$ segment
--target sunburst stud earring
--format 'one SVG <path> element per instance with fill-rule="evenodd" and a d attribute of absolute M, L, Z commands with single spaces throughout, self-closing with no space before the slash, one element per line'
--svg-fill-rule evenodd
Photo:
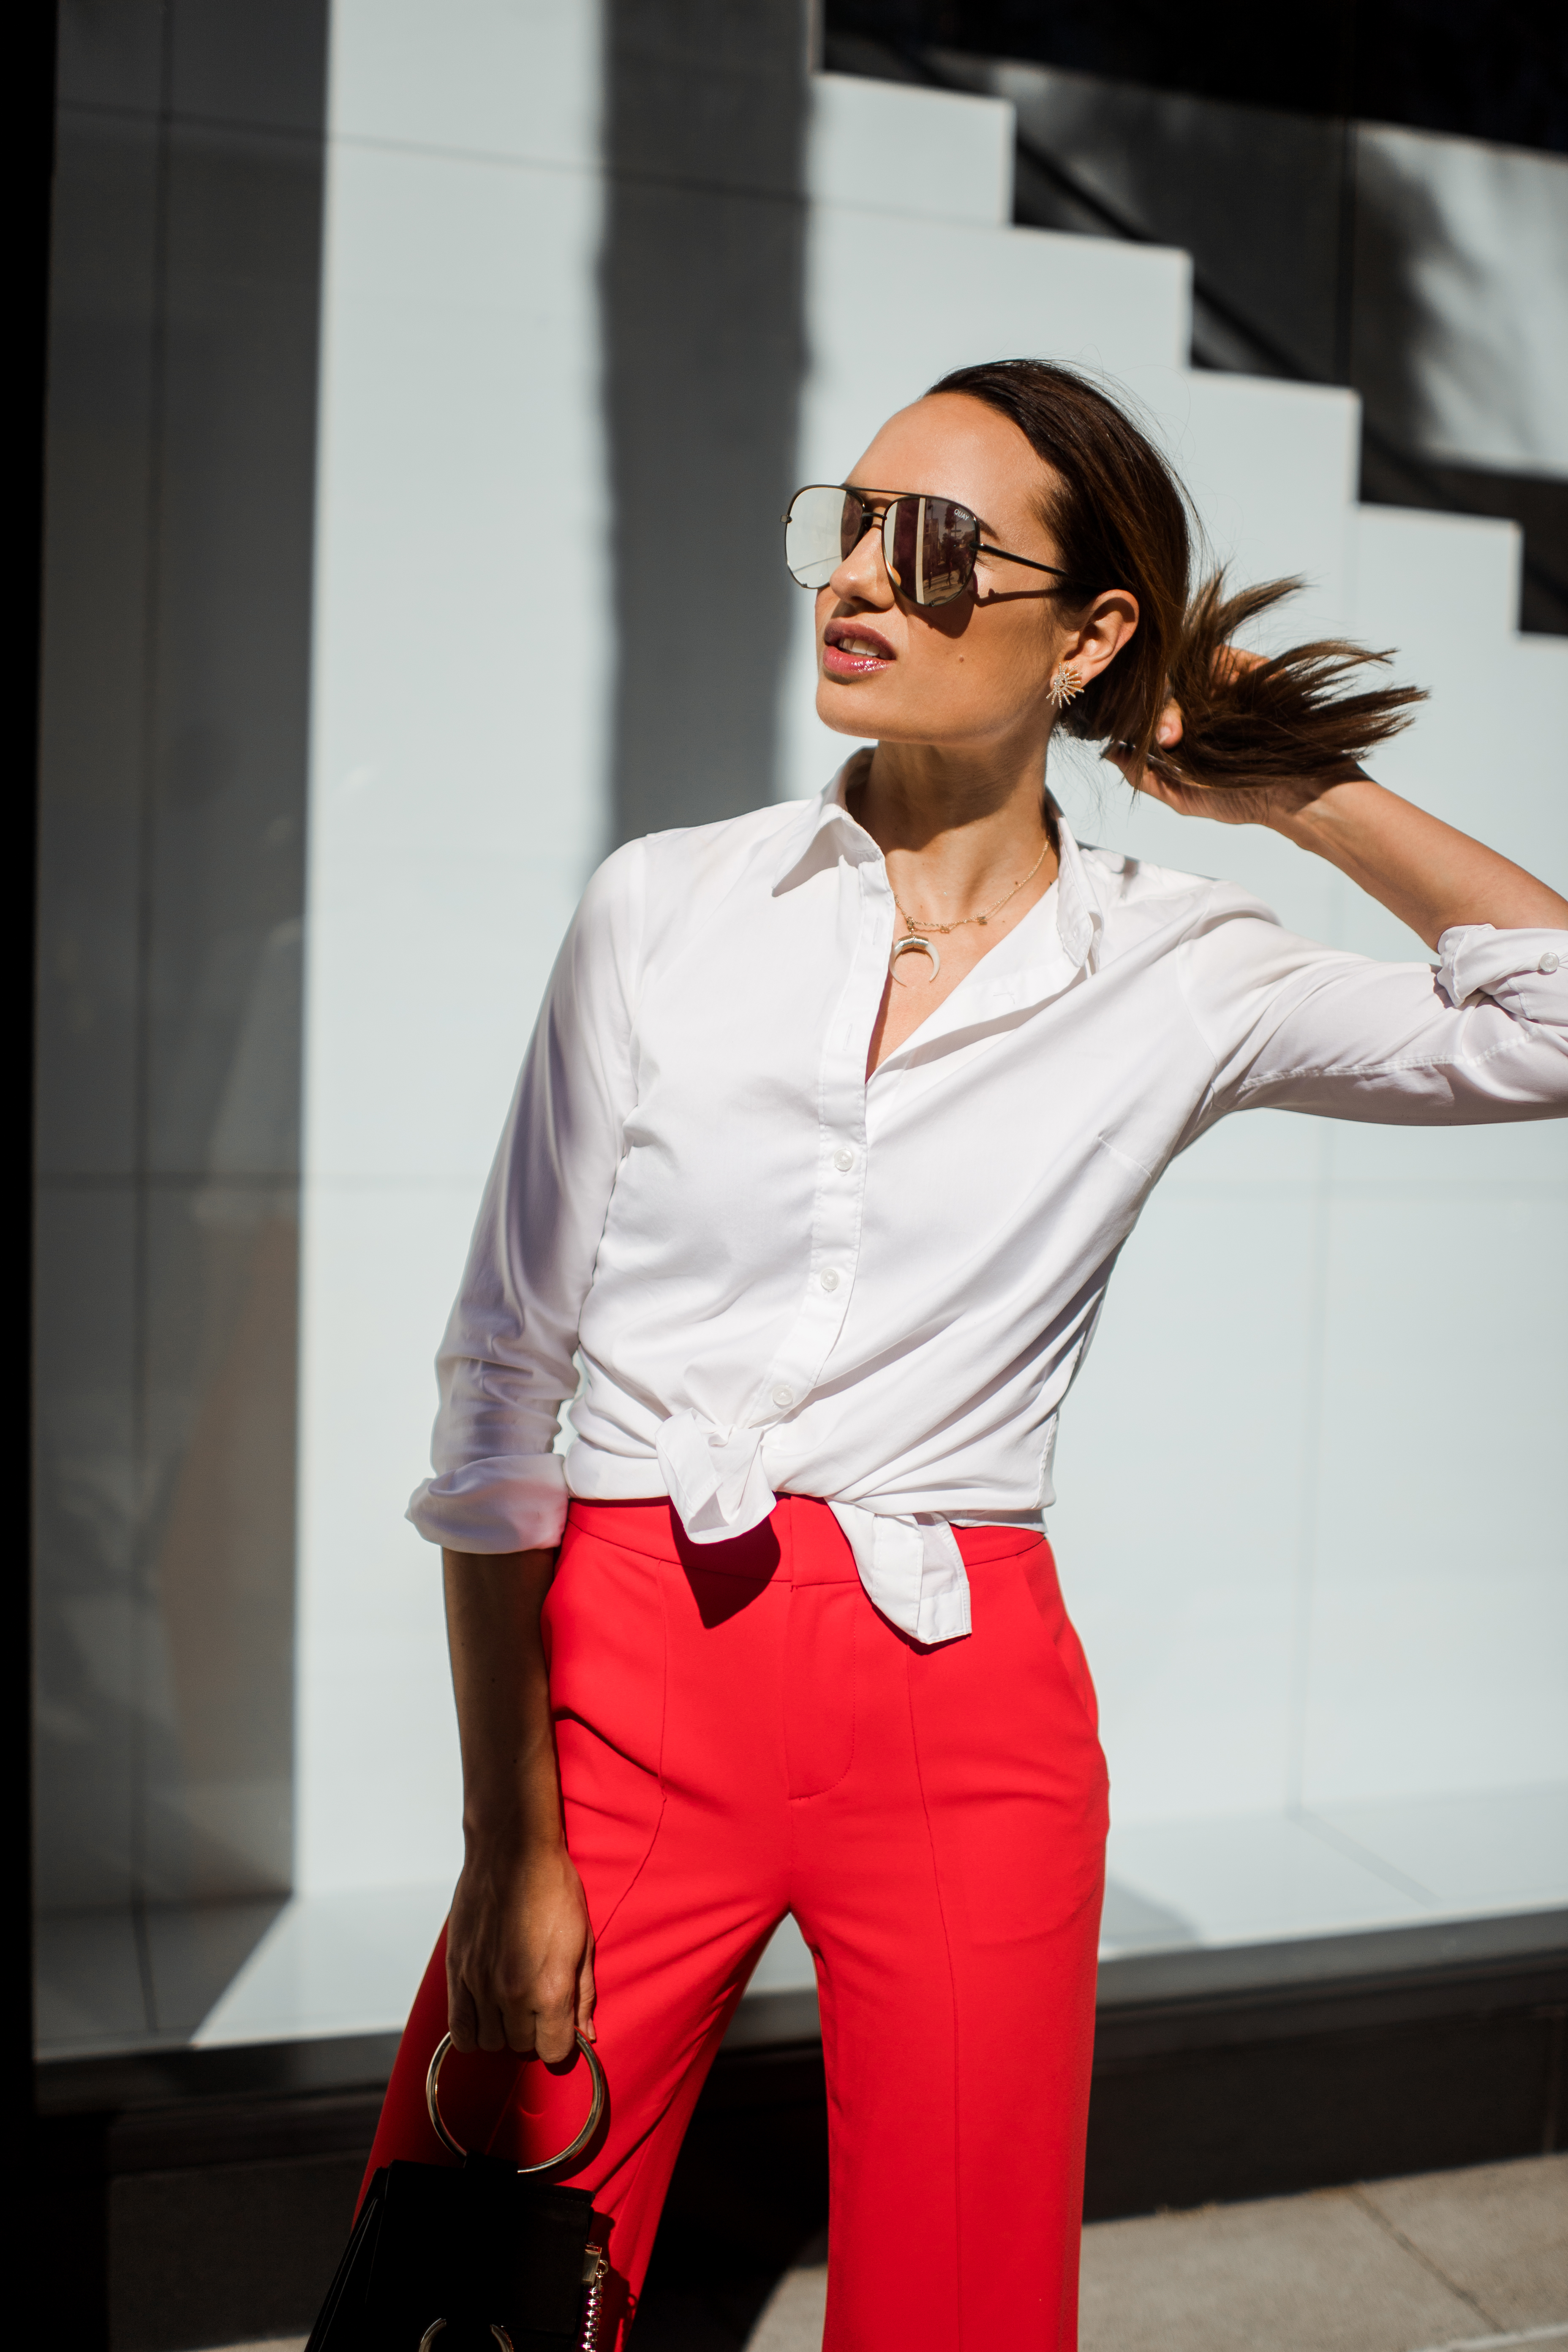
<path fill-rule="evenodd" d="M 1075 664 L 1070 662 L 1060 666 L 1051 677 L 1047 688 L 1048 697 L 1058 711 L 1083 691 L 1084 682 Z"/>

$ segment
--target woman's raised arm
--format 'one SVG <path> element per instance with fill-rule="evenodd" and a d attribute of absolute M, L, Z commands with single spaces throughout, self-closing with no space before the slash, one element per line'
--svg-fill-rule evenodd
<path fill-rule="evenodd" d="M 1106 754 L 1136 788 L 1184 815 L 1202 815 L 1225 824 L 1262 824 L 1333 864 L 1435 949 L 1447 929 L 1489 924 L 1498 929 L 1568 929 L 1568 899 L 1509 859 L 1378 784 L 1358 768 L 1325 785 L 1320 774 L 1297 785 L 1272 780 L 1255 788 L 1226 789 L 1184 782 L 1177 771 L 1186 731 L 1182 704 L 1173 698 L 1160 714 L 1152 759 L 1143 762 L 1127 744 L 1111 744 Z M 1208 658 L 1216 677 L 1246 684 L 1270 667 L 1262 656 L 1226 645 Z M 1332 714 L 1332 699 L 1325 697 L 1316 717 Z M 1224 700 L 1224 687 L 1212 698 L 1215 707 Z M 1281 757 L 1275 747 L 1270 757 L 1277 770 Z M 1169 765 L 1161 759 L 1162 751 L 1175 755 Z"/>
<path fill-rule="evenodd" d="M 1446 930 L 1486 923 L 1500 929 L 1568 929 L 1568 900 L 1510 860 L 1363 776 L 1331 786 L 1297 808 L 1278 808 L 1268 818 L 1272 829 L 1331 862 L 1435 949 Z"/>

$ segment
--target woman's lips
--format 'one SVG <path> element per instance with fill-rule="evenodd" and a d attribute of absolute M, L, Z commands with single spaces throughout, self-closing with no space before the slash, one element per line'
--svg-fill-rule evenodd
<path fill-rule="evenodd" d="M 831 622 L 826 630 L 822 663 L 825 673 L 833 677 L 846 679 L 875 675 L 889 667 L 896 657 L 892 646 L 875 630 L 847 623 Z"/>

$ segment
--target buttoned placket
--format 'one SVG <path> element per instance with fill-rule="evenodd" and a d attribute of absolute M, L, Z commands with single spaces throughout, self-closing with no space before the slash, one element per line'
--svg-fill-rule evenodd
<path fill-rule="evenodd" d="M 786 1472 L 787 1444 L 774 1434 L 806 1401 L 838 1340 L 850 1304 L 859 1256 L 868 1161 L 866 1064 L 868 1046 L 886 982 L 895 917 L 891 888 L 880 854 L 855 829 L 851 869 L 860 905 L 858 935 L 845 985 L 824 1044 L 818 1076 L 816 1170 L 806 1276 L 799 1313 L 760 1383 L 750 1423 L 763 1426 L 763 1464 L 771 1486 Z"/>
<path fill-rule="evenodd" d="M 858 1269 L 874 1118 L 867 1051 L 887 981 L 897 908 L 882 853 L 840 804 L 819 813 L 817 832 L 831 824 L 838 832 L 836 887 L 856 888 L 858 918 L 854 952 L 819 1063 L 816 1183 L 805 1286 L 796 1318 L 729 1434 L 707 1429 L 690 1413 L 669 1416 L 657 1445 L 673 1496 L 692 1540 L 713 1541 L 756 1525 L 778 1492 L 790 1490 L 789 1423 L 808 1402 L 843 1331 Z M 831 1500 L 873 1602 L 923 1643 L 952 1640 L 971 1630 L 967 1575 L 950 1521 L 928 1514 L 888 1515 L 842 1497 Z M 992 973 L 986 984 L 968 974 L 917 1031 L 878 1066 L 875 1105 L 885 1109 L 934 1039 L 1072 984 L 1094 965 L 1097 922 L 1069 846 L 1055 889 L 1055 935 L 1045 961 Z"/>
<path fill-rule="evenodd" d="M 787 1470 L 786 1450 L 774 1433 L 805 1404 L 840 1335 L 849 1305 L 858 1259 L 871 1139 L 866 1061 L 872 1030 L 885 989 L 897 908 L 884 856 L 847 811 L 833 817 L 848 835 L 839 857 L 854 851 L 853 866 L 861 896 L 857 946 L 837 1013 L 830 1024 L 820 1066 L 816 1180 L 807 1279 L 800 1311 L 759 1386 L 747 1425 L 764 1428 L 761 1464 L 772 1487 Z M 974 989 L 961 982 L 925 1024 L 879 1067 L 884 1087 L 896 1080 L 918 1049 L 953 1027 L 974 1020 L 978 1001 L 994 1017 L 1068 986 L 1093 963 L 1097 919 L 1073 857 L 1063 858 L 1057 883 L 1053 955 Z"/>

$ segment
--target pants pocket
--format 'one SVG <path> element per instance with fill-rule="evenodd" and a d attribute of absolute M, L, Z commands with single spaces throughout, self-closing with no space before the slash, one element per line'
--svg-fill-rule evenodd
<path fill-rule="evenodd" d="M 568 1527 L 542 1621 L 568 1849 L 582 1877 L 595 1936 L 601 1937 L 653 1847 L 663 1809 L 662 1759 L 665 1724 L 667 1646 L 663 1596 L 657 1563 Z"/>
<path fill-rule="evenodd" d="M 1026 1554 L 981 1565 L 973 1574 L 974 1631 L 968 1639 L 910 1656 L 911 1699 L 921 1778 L 940 1879 L 969 1942 L 982 1948 L 1049 1934 L 1100 1895 L 1109 1814 L 1107 1773 L 1095 1727 L 1093 1690 L 1077 1638 L 1060 1608 L 1042 1609 L 1037 1560 Z"/>

